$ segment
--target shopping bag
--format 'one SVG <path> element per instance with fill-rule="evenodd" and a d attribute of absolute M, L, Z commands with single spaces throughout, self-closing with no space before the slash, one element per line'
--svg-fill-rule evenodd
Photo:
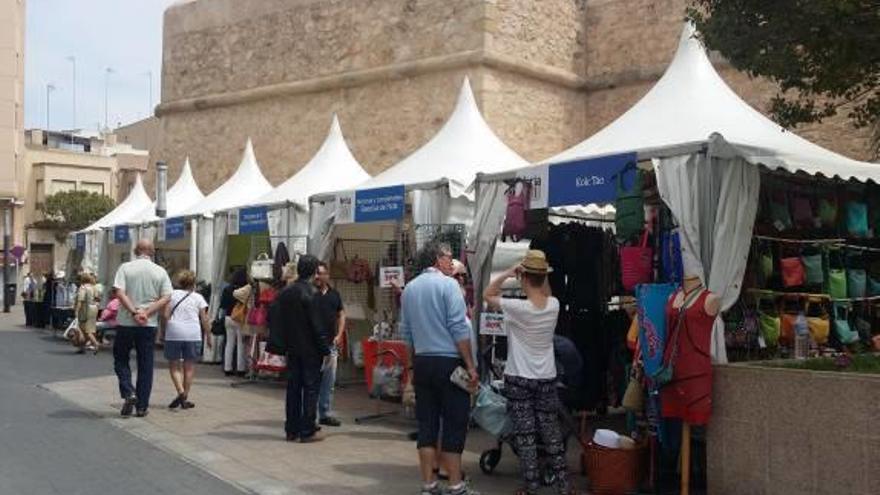
<path fill-rule="evenodd" d="M 266 350 L 266 346 L 265 342 L 260 342 L 260 352 L 258 360 L 255 366 L 256 370 L 281 373 L 287 369 L 287 356 L 274 354 Z"/>
<path fill-rule="evenodd" d="M 509 418 L 507 414 L 507 401 L 505 397 L 495 391 L 489 385 L 481 385 L 475 400 L 475 405 L 471 415 L 476 424 L 495 437 L 499 437 L 509 429 Z"/>
<path fill-rule="evenodd" d="M 621 280 L 624 290 L 629 292 L 633 291 L 638 284 L 648 283 L 652 280 L 653 257 L 653 249 L 647 245 L 648 234 L 646 229 L 642 235 L 639 246 L 626 246 L 620 248 L 621 276 Z"/>
<path fill-rule="evenodd" d="M 783 284 L 786 287 L 795 287 L 802 286 L 806 279 L 805 269 L 800 257 L 795 256 L 795 257 L 782 258 L 780 262 Z"/>
<path fill-rule="evenodd" d="M 273 280 L 273 262 L 267 253 L 260 253 L 250 266 L 250 275 L 253 280 Z"/>

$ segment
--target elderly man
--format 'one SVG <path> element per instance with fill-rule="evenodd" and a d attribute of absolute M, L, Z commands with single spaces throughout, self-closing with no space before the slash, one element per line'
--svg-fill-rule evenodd
<path fill-rule="evenodd" d="M 140 240 L 135 247 L 135 259 L 120 266 L 116 274 L 113 286 L 120 302 L 120 307 L 117 318 L 119 324 L 114 341 L 114 367 L 119 383 L 119 390 L 124 402 L 121 412 L 122 416 L 129 417 L 136 408 L 136 416 L 143 417 L 147 415 L 153 379 L 154 346 L 158 324 L 158 313 L 167 304 L 172 292 L 172 285 L 166 270 L 152 261 L 155 251 L 153 244 L 147 240 Z M 137 362 L 137 387 L 132 386 L 130 363 L 130 356 L 132 348 L 136 350 Z"/>
<path fill-rule="evenodd" d="M 450 377 L 459 366 L 467 370 L 471 392 L 476 389 L 478 377 L 471 349 L 471 330 L 466 315 L 466 306 L 459 284 L 448 275 L 453 273 L 451 248 L 447 244 L 429 243 L 418 254 L 420 265 L 428 267 L 406 287 L 403 293 L 401 311 L 401 332 L 413 355 L 413 376 L 416 399 L 416 414 L 419 428 L 417 444 L 423 485 L 421 495 L 436 495 L 442 493 L 434 472 L 439 440 L 441 445 L 439 459 L 449 478 L 448 495 L 466 495 L 472 492 L 462 479 L 461 458 L 465 443 L 470 411 L 470 393 L 450 381 Z"/>

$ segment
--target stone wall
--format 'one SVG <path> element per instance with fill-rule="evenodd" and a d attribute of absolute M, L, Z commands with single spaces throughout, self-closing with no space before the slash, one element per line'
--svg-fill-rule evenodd
<path fill-rule="evenodd" d="M 252 136 L 257 157 L 271 183 L 277 184 L 291 175 L 310 158 L 323 141 L 332 113 L 338 111 L 343 130 L 355 155 L 371 174 L 389 167 L 426 142 L 437 131 L 451 111 L 463 77 L 469 74 L 476 98 L 490 126 L 511 147 L 529 160 L 543 160 L 590 136 L 624 112 L 651 88 L 672 58 L 680 35 L 686 0 L 404 0 L 201 0 L 169 8 L 165 15 L 162 104 L 157 108 L 161 130 L 151 149 L 151 161 L 168 160 L 174 178 L 187 154 L 191 157 L 197 181 L 208 192 L 225 180 L 237 166 L 246 137 Z M 866 133 L 853 130 L 842 116 L 798 132 L 824 146 L 854 158 L 868 159 Z M 755 108 L 764 109 L 775 91 L 769 82 L 751 80 L 720 62 L 715 65 L 736 91 Z"/>

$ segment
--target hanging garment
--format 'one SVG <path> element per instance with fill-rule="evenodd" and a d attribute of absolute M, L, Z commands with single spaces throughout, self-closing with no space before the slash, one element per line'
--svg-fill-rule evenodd
<path fill-rule="evenodd" d="M 273 274 L 273 278 L 276 283 L 281 281 L 283 276 L 284 268 L 291 260 L 286 244 L 283 242 L 279 242 L 274 254 L 272 270 Z"/>
<path fill-rule="evenodd" d="M 639 325 L 639 341 L 641 356 L 646 376 L 653 376 L 662 365 L 664 353 L 664 344 L 667 340 L 666 309 L 670 297 L 676 289 L 676 284 L 664 283 L 666 284 L 643 284 L 638 286 L 636 291 Z"/>
<path fill-rule="evenodd" d="M 712 410 L 712 369 L 710 349 L 712 329 L 716 317 L 706 313 L 705 308 L 706 299 L 711 292 L 705 290 L 690 306 L 682 311 L 673 307 L 674 295 L 666 305 L 667 328 L 675 330 L 679 322 L 679 318 L 684 318 L 678 330 L 680 333 L 677 339 L 669 335 L 667 342 L 677 342 L 677 354 L 673 370 L 673 380 L 661 389 L 661 405 L 663 417 L 680 419 L 692 425 L 708 425 Z M 664 354 L 664 359 L 669 359 L 673 351 L 673 345 L 667 345 Z"/>

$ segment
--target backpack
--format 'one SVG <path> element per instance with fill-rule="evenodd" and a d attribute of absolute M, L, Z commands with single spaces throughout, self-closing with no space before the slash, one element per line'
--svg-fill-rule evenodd
<path fill-rule="evenodd" d="M 642 194 L 644 179 L 643 173 L 635 163 L 629 163 L 617 175 L 617 198 L 615 202 L 616 216 L 615 220 L 616 234 L 619 240 L 624 241 L 632 239 L 644 229 L 645 221 L 644 199 Z M 629 170 L 635 170 L 635 179 L 632 186 L 629 190 L 624 189 L 623 178 Z"/>
<path fill-rule="evenodd" d="M 527 218 L 527 212 L 531 197 L 531 184 L 526 181 L 517 181 L 506 191 L 507 201 L 506 214 L 503 226 L 502 235 L 502 240 L 506 240 L 509 235 L 514 242 L 521 240 L 526 234 L 528 225 Z M 516 190 L 518 185 L 522 186 L 518 194 Z"/>

